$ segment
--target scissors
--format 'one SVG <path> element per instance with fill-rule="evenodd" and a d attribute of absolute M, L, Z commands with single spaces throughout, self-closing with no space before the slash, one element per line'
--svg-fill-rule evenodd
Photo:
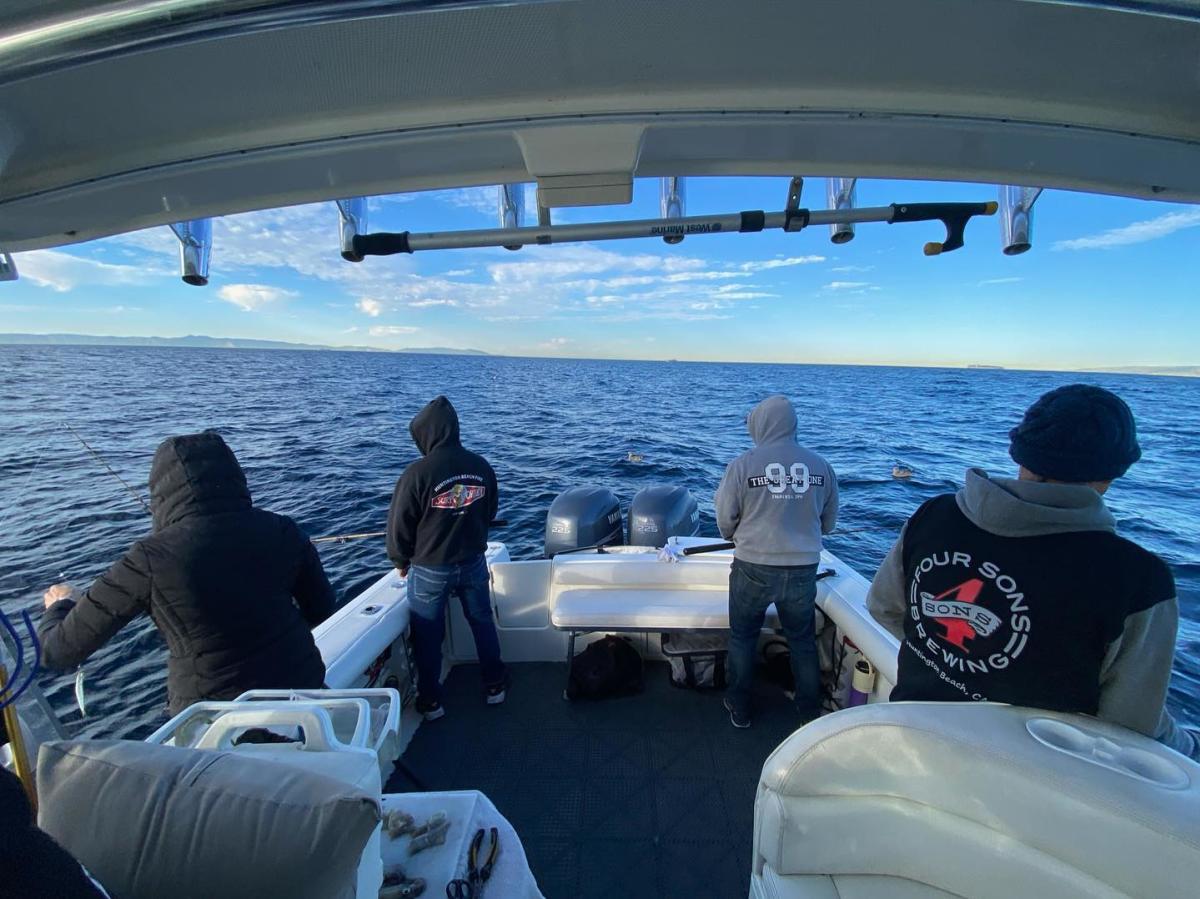
<path fill-rule="evenodd" d="M 448 899 L 480 899 L 484 886 L 490 877 L 499 849 L 498 829 L 491 826 L 489 834 L 489 847 L 485 854 L 485 861 L 481 867 L 479 861 L 485 837 L 485 829 L 481 828 L 477 830 L 471 842 L 468 853 L 468 866 L 466 879 L 454 879 L 447 884 L 446 891 Z"/>

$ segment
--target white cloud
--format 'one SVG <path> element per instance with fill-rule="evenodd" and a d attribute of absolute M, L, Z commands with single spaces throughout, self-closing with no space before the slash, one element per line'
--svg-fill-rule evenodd
<path fill-rule="evenodd" d="M 378 300 L 364 297 L 358 300 L 356 304 L 357 309 L 370 317 L 377 317 L 383 312 L 383 304 Z"/>
<path fill-rule="evenodd" d="M 135 285 L 146 284 L 168 273 L 165 268 L 151 266 L 116 264 L 76 255 L 59 250 L 38 250 L 20 254 L 15 257 L 18 270 L 22 278 L 42 287 L 46 287 L 58 292 L 67 292 L 78 286 L 113 285 Z"/>
<path fill-rule="evenodd" d="M 983 281 L 978 282 L 978 286 L 983 286 L 1005 284 L 1021 282 L 1025 278 L 1017 276 L 1012 277 L 1005 277 L 982 280 Z"/>
<path fill-rule="evenodd" d="M 221 287 L 217 294 L 220 298 L 247 311 L 254 311 L 287 298 L 298 296 L 297 292 L 267 285 L 255 284 L 232 284 Z"/>
<path fill-rule="evenodd" d="M 381 325 L 379 326 L 372 326 L 369 331 L 370 336 L 378 337 L 395 336 L 410 334 L 415 333 L 421 329 L 411 326 Z"/>
<path fill-rule="evenodd" d="M 830 272 L 843 273 L 866 272 L 873 270 L 876 266 L 868 265 L 843 265 L 830 268 Z"/>
<path fill-rule="evenodd" d="M 423 299 L 407 303 L 408 308 L 420 308 L 442 306 L 455 307 L 459 305 L 458 301 L 451 299 Z"/>
<path fill-rule="evenodd" d="M 539 345 L 543 348 L 562 348 L 574 342 L 572 338 L 559 336 L 551 338 Z"/>
<path fill-rule="evenodd" d="M 1058 241 L 1051 248 L 1057 250 L 1103 249 L 1145 242 L 1161 238 L 1183 229 L 1200 226 L 1200 208 L 1189 208 L 1181 211 L 1168 213 L 1156 218 L 1105 231 L 1098 234 L 1072 239 Z"/>
<path fill-rule="evenodd" d="M 752 272 L 801 265 L 821 263 L 826 261 L 826 257 L 818 255 L 809 255 L 805 256 L 781 258 L 759 261 L 743 262 L 740 267 L 743 271 Z"/>
<path fill-rule="evenodd" d="M 848 281 L 834 281 L 824 286 L 827 290 L 861 290 L 869 288 L 873 286 L 870 282 Z"/>
<path fill-rule="evenodd" d="M 720 292 L 715 295 L 723 300 L 743 300 L 773 298 L 778 297 L 778 294 L 756 291 L 732 291 L 730 292 Z"/>
<path fill-rule="evenodd" d="M 444 273 L 444 277 L 466 277 L 474 274 L 474 268 L 466 268 L 464 269 L 460 269 L 450 270 Z"/>
<path fill-rule="evenodd" d="M 350 334 L 358 332 L 359 328 L 356 326 L 352 326 L 342 330 L 341 333 Z"/>

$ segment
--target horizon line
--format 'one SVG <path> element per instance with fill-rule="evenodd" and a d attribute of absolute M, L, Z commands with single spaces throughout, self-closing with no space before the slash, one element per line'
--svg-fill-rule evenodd
<path fill-rule="evenodd" d="M 789 360 L 743 360 L 654 358 L 635 358 L 614 356 L 558 355 L 534 355 L 486 351 L 468 348 L 411 346 L 396 349 L 363 345 L 325 345 L 266 338 L 235 337 L 194 334 L 179 336 L 88 334 L 65 332 L 0 332 L 0 338 L 68 338 L 56 344 L 24 343 L 18 339 L 0 340 L 0 346 L 94 346 L 106 344 L 70 343 L 69 338 L 87 338 L 93 340 L 139 340 L 182 341 L 190 338 L 218 341 L 243 341 L 281 345 L 276 347 L 198 346 L 179 345 L 159 348 L 186 349 L 372 353 L 394 355 L 445 355 L 524 359 L 541 359 L 607 362 L 653 362 L 667 364 L 779 365 L 902 368 L 1062 373 L 1139 375 L 1169 377 L 1200 377 L 1200 364 L 1151 364 L 1139 363 L 1081 368 L 1058 368 L 982 363 L 945 364 L 941 363 L 840 361 L 836 362 L 812 362 Z M 122 348 L 122 344 L 107 344 L 114 348 Z"/>

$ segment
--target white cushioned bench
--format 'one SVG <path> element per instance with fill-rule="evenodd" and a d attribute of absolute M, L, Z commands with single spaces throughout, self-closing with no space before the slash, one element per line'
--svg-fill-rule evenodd
<path fill-rule="evenodd" d="M 551 612 L 552 625 L 561 630 L 592 631 L 637 631 L 720 630 L 728 628 L 728 593 L 702 593 L 697 591 L 665 590 L 651 592 L 643 590 L 580 590 L 563 590 Z M 779 627 L 778 617 L 773 604 L 769 607 L 766 625 L 772 628 Z"/>
<path fill-rule="evenodd" d="M 567 665 L 574 655 L 577 636 L 597 632 L 671 633 L 685 631 L 728 630 L 728 582 L 733 553 L 729 550 L 686 556 L 677 563 L 658 561 L 656 549 L 620 546 L 602 554 L 567 554 L 554 557 L 550 579 L 549 608 L 551 626 L 568 634 Z M 764 627 L 775 631 L 781 626 L 774 605 L 768 608 Z M 701 538 L 679 539 L 681 545 L 702 545 L 714 541 Z"/>

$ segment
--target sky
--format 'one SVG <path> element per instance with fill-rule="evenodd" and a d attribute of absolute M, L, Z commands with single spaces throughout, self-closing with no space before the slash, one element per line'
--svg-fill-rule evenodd
<path fill-rule="evenodd" d="M 672 247 L 654 239 L 506 249 L 436 251 L 347 263 L 338 254 L 336 213 L 333 202 L 249 213 L 216 220 L 209 285 L 199 289 L 179 281 L 177 240 L 166 227 L 15 257 L 21 280 L 0 285 L 0 332 L 152 336 L 205 335 L 382 348 L 443 346 L 522 356 L 923 365 L 983 364 L 1045 369 L 1200 365 L 1200 207 L 1046 190 L 1036 204 L 1033 250 L 1015 258 L 1001 254 L 999 217 L 972 220 L 964 249 L 933 258 L 922 255 L 923 243 L 944 237 L 939 223 L 859 225 L 854 241 L 834 246 L 825 227 L 794 233 L 696 235 Z M 496 189 L 472 188 L 371 199 L 369 229 L 435 231 L 492 227 L 496 221 Z M 783 208 L 788 184 L 785 178 L 697 178 L 688 180 L 688 214 Z M 859 180 L 858 205 L 996 199 L 995 186 Z M 555 223 L 658 216 L 658 181 L 637 180 L 632 206 L 555 210 Z M 808 179 L 802 205 L 824 208 L 824 179 Z"/>

